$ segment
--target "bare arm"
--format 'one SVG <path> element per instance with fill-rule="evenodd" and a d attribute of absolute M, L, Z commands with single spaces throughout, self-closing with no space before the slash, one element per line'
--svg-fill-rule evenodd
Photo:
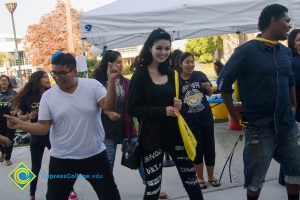
<path fill-rule="evenodd" d="M 236 109 L 233 104 L 232 98 L 232 94 L 228 93 L 221 92 L 222 97 L 227 108 L 229 112 L 229 113 L 234 121 L 239 124 L 240 118 L 241 118 L 239 113 Z"/>
<path fill-rule="evenodd" d="M 5 115 L 3 116 L 7 118 L 7 126 L 12 129 L 20 129 L 30 133 L 34 135 L 45 135 L 49 132 L 51 125 L 51 121 L 49 120 L 42 120 L 35 123 L 29 123 L 25 122 L 20 119 L 19 118 L 7 115 Z"/>
<path fill-rule="evenodd" d="M 292 86 L 289 88 L 290 92 L 290 98 L 291 108 L 294 114 L 296 113 L 297 105 L 296 97 L 296 93 L 295 86 Z"/>

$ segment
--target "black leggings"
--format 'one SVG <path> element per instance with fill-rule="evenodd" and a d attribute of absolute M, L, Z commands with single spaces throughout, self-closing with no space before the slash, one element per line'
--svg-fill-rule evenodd
<path fill-rule="evenodd" d="M 168 150 L 170 155 L 174 161 L 178 171 L 184 187 L 189 196 L 190 200 L 203 200 L 202 192 L 199 185 L 195 171 L 194 164 L 188 157 L 184 147 L 182 145 L 178 145 Z M 158 199 L 161 187 L 162 173 L 162 167 L 164 152 L 161 148 L 153 151 L 149 151 L 143 150 L 142 153 L 142 161 L 145 173 L 146 183 L 146 187 L 144 195 L 144 200 L 156 200 Z"/>
<path fill-rule="evenodd" d="M 206 167 L 207 166 L 214 166 L 215 164 L 215 155 L 216 157 L 215 150 L 214 131 L 214 127 L 213 125 L 209 126 L 203 125 L 192 125 L 188 124 L 194 134 L 195 137 L 197 141 L 196 153 L 196 157 L 195 158 L 194 163 L 198 165 L 203 163 L 203 156 L 204 158 Z"/>
<path fill-rule="evenodd" d="M 88 176 L 90 177 L 85 179 L 90 183 L 97 194 L 98 199 L 105 200 L 120 200 L 120 195 L 114 180 L 107 155 L 106 150 L 98 154 L 89 158 L 77 160 L 73 159 L 61 159 L 50 156 L 49 168 L 48 189 L 46 197 L 47 200 L 68 200 L 69 193 L 73 186 L 77 178 L 76 175 L 81 174 L 86 177 Z M 50 178 L 51 175 L 62 176 L 59 178 Z"/>
<path fill-rule="evenodd" d="M 3 136 L 8 137 L 12 143 L 12 145 L 7 146 L 9 147 L 2 147 L 4 146 L 0 145 L 0 150 L 2 154 L 5 154 L 5 160 L 7 161 L 11 159 L 12 152 L 13 148 L 14 140 L 13 141 L 14 134 L 15 132 L 12 133 L 4 134 L 3 135 Z"/>
<path fill-rule="evenodd" d="M 30 143 L 30 147 L 32 168 L 31 167 L 32 172 L 36 175 L 36 177 L 30 184 L 30 194 L 31 196 L 35 196 L 36 188 L 38 180 L 39 173 L 41 168 L 42 160 L 44 152 L 45 147 L 47 147 L 50 151 L 51 146 L 50 141 L 47 143 Z"/>

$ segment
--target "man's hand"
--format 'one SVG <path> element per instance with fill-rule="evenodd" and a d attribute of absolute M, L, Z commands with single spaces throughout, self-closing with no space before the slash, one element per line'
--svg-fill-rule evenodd
<path fill-rule="evenodd" d="M 3 137 L 5 136 L 0 135 L 0 145 L 4 147 L 9 147 L 11 145 L 12 145 L 11 139 L 10 141 L 8 137 Z"/>
<path fill-rule="evenodd" d="M 21 127 L 24 122 L 20 119 L 19 118 L 8 115 L 3 115 L 7 120 L 7 124 L 8 128 L 13 129 L 22 129 Z"/>
<path fill-rule="evenodd" d="M 115 112 L 105 112 L 105 114 L 111 119 L 109 120 L 116 121 L 119 119 L 120 119 L 121 115 L 119 113 Z"/>
<path fill-rule="evenodd" d="M 240 124 L 241 117 L 239 112 L 235 109 L 234 110 L 231 114 L 230 112 L 230 115 L 232 119 L 235 123 Z"/>

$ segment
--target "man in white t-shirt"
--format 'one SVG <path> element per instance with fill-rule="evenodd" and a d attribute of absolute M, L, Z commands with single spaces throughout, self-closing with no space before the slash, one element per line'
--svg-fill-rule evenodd
<path fill-rule="evenodd" d="M 47 200 L 67 200 L 70 192 L 77 178 L 78 174 L 82 174 L 93 187 L 99 199 L 110 200 L 119 200 L 120 196 L 112 174 L 103 141 L 105 135 L 101 120 L 101 114 L 102 110 L 111 110 L 114 106 L 115 98 L 115 79 L 118 75 L 119 71 L 117 67 L 110 63 L 108 69 L 108 85 L 107 92 L 103 85 L 94 79 L 84 79 L 76 77 L 76 60 L 70 53 L 57 53 L 51 58 L 52 68 L 51 74 L 57 85 L 48 90 L 44 93 L 40 102 L 38 117 L 38 122 L 30 124 L 22 121 L 15 117 L 7 116 L 8 126 L 14 129 L 21 129 L 36 135 L 44 135 L 50 131 L 50 140 L 51 144 L 48 183 Z"/>

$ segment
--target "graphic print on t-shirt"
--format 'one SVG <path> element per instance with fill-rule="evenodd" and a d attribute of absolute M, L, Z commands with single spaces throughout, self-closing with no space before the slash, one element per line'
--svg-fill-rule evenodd
<path fill-rule="evenodd" d="M 187 111 L 187 113 L 196 113 L 201 111 L 204 109 L 204 105 L 202 103 L 203 96 L 203 92 L 200 91 L 202 87 L 199 82 L 190 83 L 189 84 L 187 80 L 186 82 L 182 89 L 183 93 L 185 93 L 184 96 L 184 103 L 188 105 L 189 107 Z"/>

